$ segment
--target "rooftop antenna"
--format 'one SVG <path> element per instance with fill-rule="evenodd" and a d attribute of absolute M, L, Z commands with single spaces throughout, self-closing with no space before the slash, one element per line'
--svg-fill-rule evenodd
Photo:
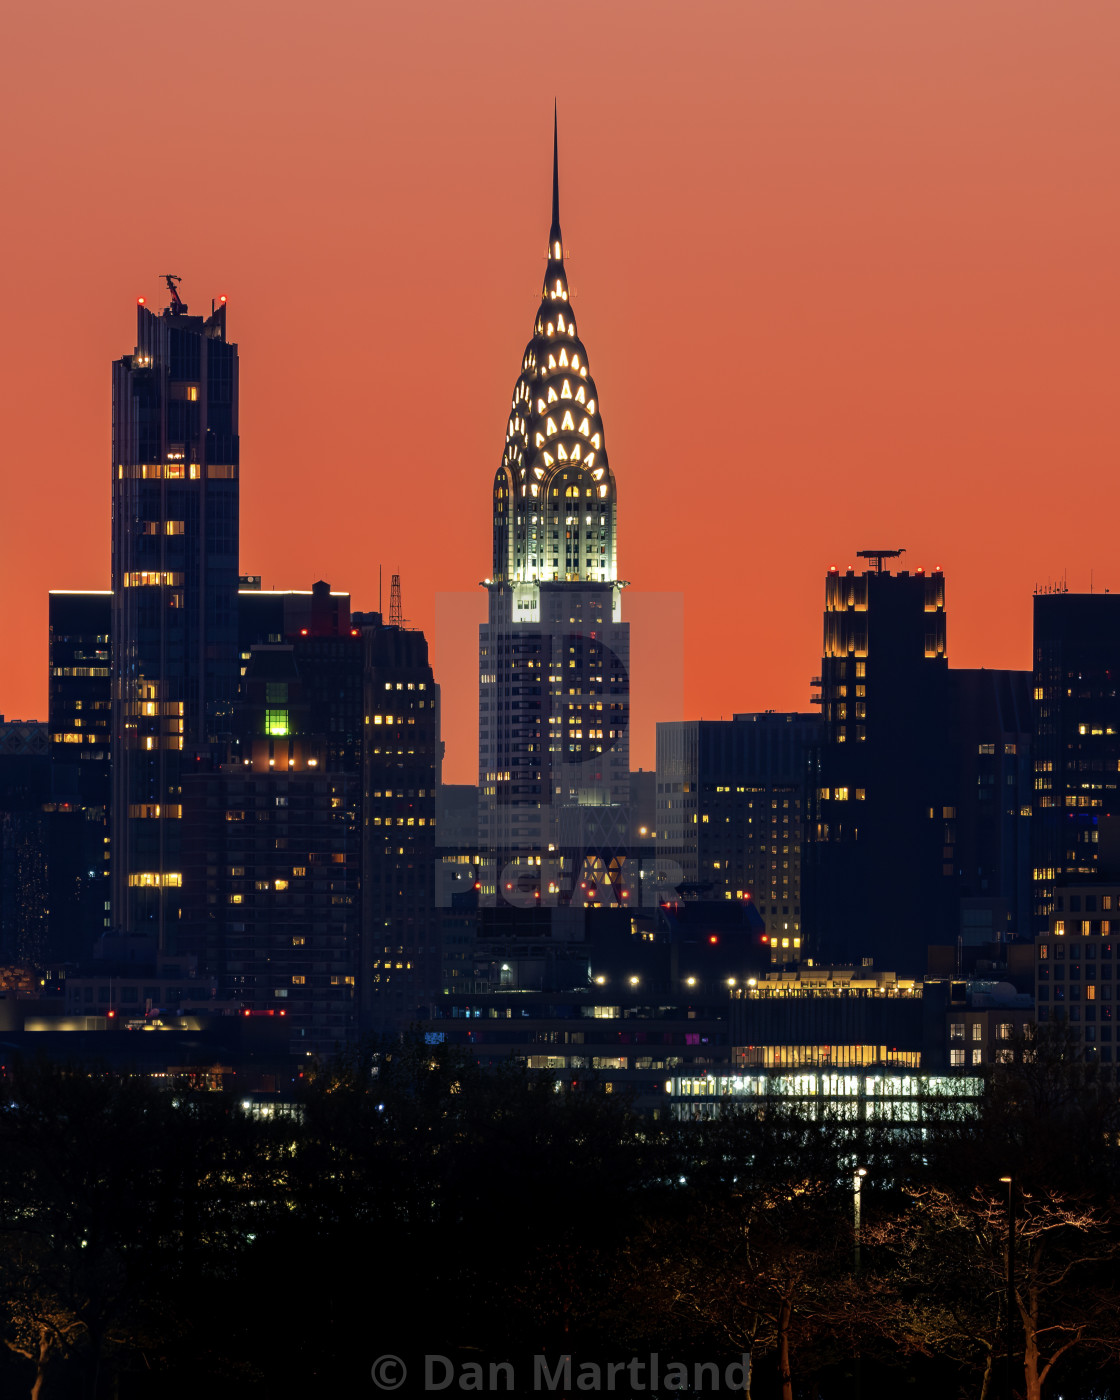
<path fill-rule="evenodd" d="M 165 280 L 171 299 L 170 307 L 172 315 L 183 314 L 187 309 L 180 297 L 178 291 L 178 285 L 182 279 L 180 275 L 166 274 L 159 274 Z"/>
<path fill-rule="evenodd" d="M 404 627 L 404 621 L 402 613 L 400 575 L 393 573 L 391 581 L 391 587 L 389 621 L 389 626 Z"/>
<path fill-rule="evenodd" d="M 857 557 L 871 560 L 874 564 L 874 572 L 879 575 L 883 570 L 883 559 L 897 558 L 907 551 L 903 548 L 898 549 L 878 549 L 857 551 Z"/>
<path fill-rule="evenodd" d="M 552 190 L 552 221 L 550 231 L 550 241 L 557 241 L 561 239 L 559 211 L 558 147 L 558 105 L 554 98 L 554 140 Z"/>

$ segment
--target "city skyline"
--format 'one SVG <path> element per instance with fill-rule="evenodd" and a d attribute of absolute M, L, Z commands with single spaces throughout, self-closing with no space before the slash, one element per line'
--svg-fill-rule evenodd
<path fill-rule="evenodd" d="M 1109 259 L 1120 224 L 1117 195 L 1103 180 L 1115 104 L 1106 61 L 1119 20 L 1103 13 L 1066 24 L 1041 5 L 965 18 L 963 6 L 927 20 L 874 7 L 865 31 L 810 5 L 811 20 L 718 13 L 707 30 L 644 11 L 643 41 L 609 100 L 596 79 L 616 70 L 635 16 L 625 5 L 609 16 L 577 9 L 556 53 L 581 57 L 559 90 L 576 306 L 611 413 L 612 463 L 628 483 L 620 519 L 634 591 L 685 590 L 685 716 L 805 707 L 820 657 L 819 594 L 822 575 L 868 545 L 907 546 L 903 566 L 945 568 L 951 666 L 1028 666 L 1032 587 L 1067 575 L 1072 589 L 1120 587 L 1107 525 L 1115 487 L 1095 475 L 1119 445 L 1109 410 L 1118 283 Z M 287 74 L 303 59 L 295 20 L 280 23 L 257 58 L 237 22 L 215 54 L 211 11 L 175 51 L 180 64 L 217 88 L 235 73 L 256 117 L 230 101 L 228 149 L 205 155 L 216 127 L 164 157 L 199 195 L 174 228 L 144 217 L 144 180 L 118 160 L 126 139 L 146 158 L 159 147 L 143 123 L 114 120 L 163 79 L 154 54 L 169 21 L 155 16 L 143 34 L 85 34 L 76 10 L 36 103 L 14 75 L 8 99 L 56 115 L 26 129 L 13 161 L 11 321 L 23 328 L 5 347 L 5 384 L 23 412 L 9 419 L 10 472 L 0 562 L 7 664 L 0 707 L 10 718 L 46 715 L 46 590 L 108 585 L 109 493 L 105 365 L 121 351 L 137 295 L 156 300 L 162 268 L 183 274 L 187 301 L 226 293 L 245 364 L 242 564 L 279 588 L 326 576 L 371 608 L 378 564 L 403 575 L 408 616 L 431 633 L 436 594 L 476 595 L 490 557 L 487 498 L 517 352 L 541 267 L 548 98 L 536 76 L 519 76 L 500 102 L 469 100 L 544 20 L 470 49 L 469 82 L 452 61 L 462 21 L 452 15 L 429 50 L 409 17 L 395 20 L 404 61 L 377 96 L 360 84 L 338 34 L 324 53 L 343 64 L 337 90 L 315 105 L 330 65 L 306 59 L 302 100 L 285 116 L 270 91 L 265 53 Z M 470 707 L 456 732 L 447 714 L 449 777 L 471 778 Z M 1094 512 L 1055 508 L 1051 483 L 1081 477 L 1095 489 Z M 90 120 L 63 132 L 56 82 L 89 104 Z M 379 23 L 344 9 L 346 35 L 368 39 Z M 428 512 L 410 510 L 418 483 L 435 487 Z M 77 64 L 101 58 L 96 84 Z M 31 40 L 41 19 L 19 16 Z M 66 412 L 50 407 L 63 382 Z"/>

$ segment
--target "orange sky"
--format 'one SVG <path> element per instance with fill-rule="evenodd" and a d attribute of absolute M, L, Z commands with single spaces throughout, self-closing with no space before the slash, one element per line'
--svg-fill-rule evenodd
<path fill-rule="evenodd" d="M 467 592 L 490 570 L 490 491 L 517 371 L 537 303 L 548 220 L 552 96 L 559 97 L 563 229 L 619 492 L 621 574 L 643 591 L 684 594 L 685 714 L 713 716 L 751 708 L 804 708 L 819 661 L 824 572 L 866 546 L 907 546 L 906 565 L 945 568 L 952 664 L 1028 666 L 1031 588 L 1067 572 L 1071 588 L 1120 588 L 1117 360 L 1120 313 L 1120 6 L 1086 0 L 784 0 L 672 3 L 661 0 L 440 0 L 154 4 L 61 0 L 9 8 L 0 60 L 3 471 L 0 513 L 0 709 L 9 717 L 45 716 L 47 588 L 108 585 L 110 361 L 133 347 L 135 296 L 158 297 L 157 273 L 178 272 L 193 310 L 224 292 L 241 355 L 242 569 L 279 586 L 307 586 L 320 575 L 375 607 L 378 563 L 401 572 L 408 617 L 431 629 L 439 595 Z M 437 676 L 447 689 L 448 778 L 473 777 L 474 685 L 470 648 L 436 637 Z M 640 645 L 647 673 L 669 665 L 648 636 Z M 652 760 L 647 704 L 633 762 Z"/>

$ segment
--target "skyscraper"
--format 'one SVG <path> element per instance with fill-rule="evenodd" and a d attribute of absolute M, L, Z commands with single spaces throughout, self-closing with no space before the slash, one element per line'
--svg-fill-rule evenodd
<path fill-rule="evenodd" d="M 502 459 L 493 485 L 493 568 L 489 580 L 489 619 L 480 634 L 479 838 L 491 861 L 483 876 L 483 897 L 564 898 L 577 872 L 567 869 L 584 843 L 603 851 L 616 831 L 619 845 L 625 843 L 629 776 L 629 632 L 621 617 L 621 589 L 617 568 L 616 489 L 605 446 L 598 396 L 571 305 L 560 223 L 557 143 L 554 125 L 552 216 L 541 301 L 513 394 Z"/>
<path fill-rule="evenodd" d="M 364 644 L 364 741 L 362 745 L 362 831 L 361 953 L 359 964 L 359 1009 L 363 1033 L 382 1033 L 426 1018 L 442 984 L 438 920 L 435 907 L 436 791 L 440 763 L 439 694 L 429 661 L 427 640 L 421 631 L 383 620 L 380 614 L 359 614 Z"/>
<path fill-rule="evenodd" d="M 814 957 L 855 964 L 870 957 L 878 968 L 917 973 L 925 970 L 927 945 L 955 940 L 957 927 L 955 781 L 949 765 L 945 585 L 941 570 L 891 573 L 882 564 L 902 551 L 863 551 L 875 566 L 864 572 L 830 570 L 826 582 L 821 698 L 825 733 L 810 824 L 806 884 L 806 933 Z"/>
<path fill-rule="evenodd" d="M 339 760 L 347 750 L 339 732 L 347 728 L 360 746 L 362 639 L 350 626 L 348 606 L 319 629 L 303 629 L 279 643 L 251 647 L 237 712 L 239 758 L 213 772 L 186 773 L 184 781 L 183 894 L 183 945 L 244 1007 L 286 1017 L 293 1051 L 329 1055 L 353 1035 L 360 908 L 360 762 Z M 333 714 L 321 702 L 326 689 L 343 698 Z"/>
<path fill-rule="evenodd" d="M 208 317 L 192 316 L 178 294 L 178 278 L 168 276 L 170 304 L 158 314 L 139 301 L 136 349 L 115 363 L 113 373 L 112 542 L 112 909 L 115 928 L 126 934 L 154 937 L 162 952 L 176 952 L 182 881 L 181 859 L 182 771 L 209 763 L 211 744 L 230 734 L 239 677 L 237 629 L 239 487 L 237 347 L 227 342 L 225 300 Z"/>

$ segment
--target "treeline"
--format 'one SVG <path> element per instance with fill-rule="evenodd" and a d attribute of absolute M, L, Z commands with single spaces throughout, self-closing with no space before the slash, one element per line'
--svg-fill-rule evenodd
<path fill-rule="evenodd" d="M 620 1094 L 557 1091 L 549 1078 L 518 1070 L 484 1071 L 448 1046 L 373 1047 L 325 1069 L 302 1090 L 296 1116 L 256 1117 L 229 1096 L 33 1062 L 13 1070 L 0 1109 L 0 1394 L 35 1400 L 376 1395 L 369 1368 L 381 1354 L 400 1356 L 411 1372 L 399 1395 L 422 1393 L 422 1356 L 447 1356 L 457 1377 L 507 1358 L 524 1394 L 530 1356 L 619 1361 L 631 1356 L 724 1363 L 750 1352 L 753 1400 L 887 1396 L 996 1398 L 1006 1393 L 1088 1400 L 1120 1395 L 1120 1204 L 1115 1090 L 1078 1062 L 1058 1032 L 1023 1062 L 998 1067 L 976 1117 L 947 1102 L 924 1102 L 921 1127 L 828 1116 L 809 1122 L 776 1099 L 705 1123 L 673 1125 L 636 1116 Z M 1008 1204 L 1015 1210 L 1014 1292 L 1008 1305 Z M 859 1239 L 853 1213 L 856 1168 L 863 1167 Z"/>

